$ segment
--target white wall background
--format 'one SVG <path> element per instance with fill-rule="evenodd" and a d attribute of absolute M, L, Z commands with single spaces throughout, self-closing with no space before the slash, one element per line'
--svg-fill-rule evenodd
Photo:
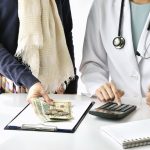
<path fill-rule="evenodd" d="M 82 50 L 84 38 L 85 31 L 87 19 L 88 14 L 93 1 L 94 0 L 70 0 L 71 9 L 73 22 L 73 38 L 74 46 L 75 56 L 77 71 L 77 73 L 80 77 L 79 68 L 81 62 L 82 54 Z M 82 84 L 81 80 L 79 80 L 78 87 L 78 94 L 82 93 L 81 92 L 81 91 L 85 91 L 84 85 Z"/>

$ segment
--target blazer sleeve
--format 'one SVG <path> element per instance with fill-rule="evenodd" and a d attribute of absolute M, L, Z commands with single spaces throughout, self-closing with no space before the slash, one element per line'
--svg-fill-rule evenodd
<path fill-rule="evenodd" d="M 107 62 L 107 55 L 104 48 L 101 36 L 102 36 L 100 32 L 100 10 L 99 12 L 100 7 L 97 3 L 98 0 L 95 0 L 90 10 L 87 22 L 86 31 L 85 35 L 83 48 L 82 61 L 80 66 L 81 78 L 81 79 L 85 85 L 87 91 L 90 95 L 91 96 L 95 95 L 95 92 L 97 88 L 98 88 L 105 83 L 108 82 L 109 74 Z"/>
<path fill-rule="evenodd" d="M 39 82 L 39 80 L 33 76 L 31 72 L 28 67 L 24 65 L 20 62 L 12 55 L 10 54 L 8 50 L 6 50 L 3 46 L 1 42 L 0 44 L 0 73 L 10 79 L 15 82 L 16 85 L 20 86 L 24 85 L 26 88 L 30 88 L 31 86 L 37 82 Z"/>
<path fill-rule="evenodd" d="M 78 80 L 78 76 L 76 74 L 75 60 L 74 53 L 74 48 L 73 41 L 72 30 L 73 26 L 72 17 L 70 6 L 69 0 L 62 0 L 62 16 L 63 24 L 66 40 L 66 41 L 70 55 L 70 57 L 71 57 L 74 68 L 75 76 L 74 81 L 73 79 L 67 87 L 65 91 L 65 93 L 70 94 L 76 94 L 77 92 Z"/>
<path fill-rule="evenodd" d="M 75 63 L 74 50 L 73 42 L 72 31 L 73 26 L 72 19 L 72 15 L 71 13 L 69 0 L 62 0 L 62 16 L 64 31 L 65 33 L 66 41 L 69 51 L 74 67 L 75 67 Z"/>

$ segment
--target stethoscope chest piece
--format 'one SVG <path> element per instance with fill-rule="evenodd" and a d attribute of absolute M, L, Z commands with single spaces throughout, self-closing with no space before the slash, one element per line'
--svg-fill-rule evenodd
<path fill-rule="evenodd" d="M 116 49 L 122 49 L 125 45 L 125 39 L 123 37 L 119 36 L 117 38 L 116 36 L 113 40 L 113 44 Z"/>

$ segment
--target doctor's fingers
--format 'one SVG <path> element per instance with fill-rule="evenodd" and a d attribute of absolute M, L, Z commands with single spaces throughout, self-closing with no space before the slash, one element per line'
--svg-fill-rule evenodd
<path fill-rule="evenodd" d="M 104 88 L 108 94 L 110 99 L 114 99 L 115 96 L 111 87 L 111 83 L 107 83 L 103 85 Z"/>
<path fill-rule="evenodd" d="M 115 84 L 112 82 L 110 83 L 111 87 L 111 88 L 113 92 L 115 98 L 114 101 L 119 104 L 121 103 L 121 99 L 120 99 L 123 95 L 122 93 L 121 95 L 121 90 L 119 90 L 117 89 Z"/>
<path fill-rule="evenodd" d="M 102 101 L 106 101 L 104 102 L 109 101 L 114 99 L 114 95 L 109 84 L 106 84 L 102 86 L 96 90 L 96 96 Z"/>
<path fill-rule="evenodd" d="M 96 92 L 96 96 L 102 103 L 104 100 L 104 98 L 101 92 L 97 89 Z"/>
<path fill-rule="evenodd" d="M 146 95 L 146 101 L 149 106 L 150 104 L 150 93 L 149 91 Z"/>

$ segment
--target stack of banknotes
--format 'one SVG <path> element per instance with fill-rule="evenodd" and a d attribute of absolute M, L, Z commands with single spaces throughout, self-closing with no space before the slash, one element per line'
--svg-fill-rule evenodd
<path fill-rule="evenodd" d="M 34 109 L 35 112 L 40 119 L 45 122 L 52 121 L 58 121 L 69 120 L 73 118 L 72 116 L 71 109 L 72 105 L 71 107 L 71 102 L 67 101 L 61 101 L 63 100 L 59 101 L 54 101 L 52 105 L 50 105 L 45 102 L 40 98 L 35 98 L 33 99 L 32 100 L 32 105 Z"/>

